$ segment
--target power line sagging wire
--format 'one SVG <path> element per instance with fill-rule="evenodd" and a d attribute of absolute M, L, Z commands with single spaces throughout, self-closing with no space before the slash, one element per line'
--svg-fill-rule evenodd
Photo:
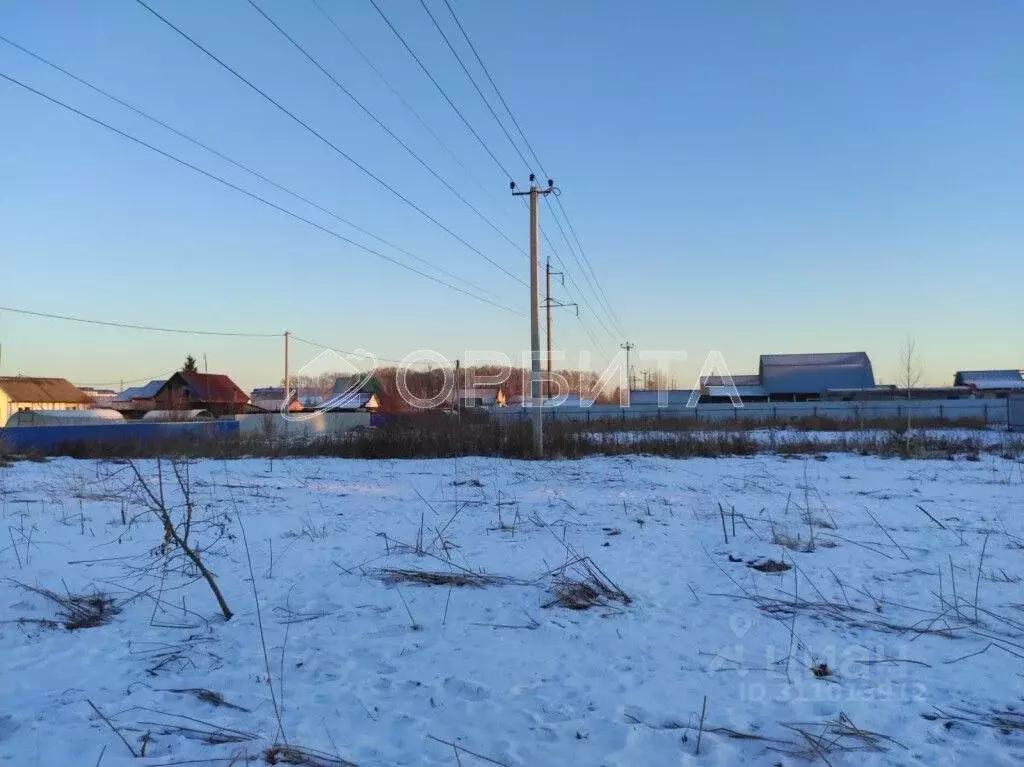
<path fill-rule="evenodd" d="M 512 123 L 543 176 L 548 177 L 547 172 L 517 119 L 449 0 L 444 0 L 447 9 L 480 67 L 512 122 Z M 592 289 L 598 302 L 607 314 L 613 325 L 625 336 L 621 323 L 598 278 L 591 262 L 583 247 L 561 199 L 556 196 L 556 202 L 583 260 L 580 268 L 588 282 L 593 281 Z M 525 164 L 529 165 L 501 121 L 494 112 L 488 101 L 445 35 L 441 33 L 452 52 L 495 118 Z M 567 244 L 576 256 L 572 243 L 563 231 Z M 425 0 L 420 1 L 426 9 Z M 435 19 L 435 26 L 441 31 Z M 548 200 L 549 208 L 552 204 Z"/>
<path fill-rule="evenodd" d="M 0 306 L 0 311 L 9 313 L 95 325 L 145 331 L 167 333 L 171 334 L 255 338 L 265 339 L 270 338 L 280 338 L 281 334 L 218 331 L 172 328 L 144 325 L 115 321 L 96 320 L 73 316 L 42 312 L 4 306 Z M 5 76 L 0 72 L 0 78 Z"/>
<path fill-rule="evenodd" d="M 250 6 L 256 10 L 269 24 L 326 77 L 339 90 L 349 99 L 423 168 L 496 233 L 515 247 L 520 247 L 489 218 L 469 201 L 466 197 L 432 167 L 360 100 L 315 57 L 260 7 L 256 0 L 247 0 Z M 502 267 L 497 267 L 510 276 L 514 276 Z"/>
<path fill-rule="evenodd" d="M 0 71 L 0 78 L 20 87 L 95 124 L 105 128 L 131 141 L 218 183 L 265 205 L 307 225 L 435 283 L 479 301 L 511 313 L 526 316 L 522 312 L 471 292 L 402 262 L 386 254 L 355 241 L 333 230 L 218 176 L 107 123 Z"/>
<path fill-rule="evenodd" d="M 433 264 L 427 260 L 345 218 L 338 213 L 277 182 L 249 166 L 227 155 L 92 83 L 82 78 L 39 54 L 0 34 L 0 40 L 45 65 L 164 129 L 277 189 L 333 218 L 339 222 L 408 257 L 433 269 L 444 276 L 460 283 L 482 294 L 498 299 L 497 295 L 455 274 Z"/>
<path fill-rule="evenodd" d="M 418 205 L 349 154 L 286 107 L 164 16 L 159 13 L 143 0 L 135 1 L 162 23 L 212 60 L 328 147 L 355 167 L 381 187 L 445 232 L 454 239 L 520 284 L 526 286 L 525 282 L 456 233 L 423 208 Z"/>

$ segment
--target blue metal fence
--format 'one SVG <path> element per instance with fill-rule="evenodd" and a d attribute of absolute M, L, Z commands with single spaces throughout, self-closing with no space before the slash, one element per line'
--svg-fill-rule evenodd
<path fill-rule="evenodd" d="M 138 422 L 88 425 L 21 427 L 0 429 L 0 445 L 13 452 L 28 452 L 51 453 L 75 447 L 123 446 L 210 440 L 237 437 L 239 432 L 239 424 L 231 419 L 217 421 L 185 423 L 146 423 Z"/>

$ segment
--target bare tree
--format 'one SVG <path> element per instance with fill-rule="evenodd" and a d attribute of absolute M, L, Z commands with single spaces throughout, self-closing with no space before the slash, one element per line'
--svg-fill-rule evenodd
<path fill-rule="evenodd" d="M 922 377 L 923 365 L 919 354 L 916 349 L 916 340 L 908 334 L 900 352 L 900 367 L 898 377 L 898 384 L 906 389 L 906 397 L 909 402 L 912 396 L 911 392 L 919 383 Z M 907 413 L 907 430 L 911 428 L 911 410 L 908 404 Z"/>
<path fill-rule="evenodd" d="M 202 560 L 201 551 L 197 545 L 188 541 L 193 525 L 193 515 L 195 506 L 187 463 L 183 464 L 172 458 L 171 464 L 181 495 L 184 500 L 183 508 L 170 504 L 164 494 L 164 483 L 163 460 L 157 458 L 157 478 L 155 483 L 147 482 L 134 461 L 128 461 L 143 502 L 161 524 L 164 532 L 164 542 L 162 548 L 165 552 L 173 548 L 179 549 L 205 580 L 218 603 L 225 620 L 230 620 L 233 615 L 219 587 L 213 574 Z M 178 508 L 183 519 L 176 523 L 172 511 Z"/>

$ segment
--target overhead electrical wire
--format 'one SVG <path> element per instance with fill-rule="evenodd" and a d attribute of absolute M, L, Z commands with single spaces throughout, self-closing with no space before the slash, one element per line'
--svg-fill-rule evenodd
<path fill-rule="evenodd" d="M 121 322 L 90 319 L 68 315 L 49 313 L 4 306 L 0 306 L 0 312 L 4 312 L 87 324 L 145 331 L 187 335 L 258 338 L 262 339 L 271 338 L 281 338 L 281 333 L 271 334 L 266 333 L 234 332 L 184 329 L 153 326 Z M 6 75 L 0 72 L 0 78 L 9 79 Z"/>
<path fill-rule="evenodd" d="M 547 178 L 547 174 L 543 166 L 515 115 L 508 104 L 464 27 L 449 0 L 443 0 L 446 6 L 467 44 L 495 92 L 517 131 L 542 174 Z M 591 262 L 584 250 L 560 198 L 556 197 L 556 202 L 565 220 L 595 283 L 600 294 L 598 298 L 609 315 L 613 323 L 622 332 L 622 326 L 594 270 Z M 466 70 L 465 64 L 461 66 Z M 422 4 L 424 0 L 419 0 Z"/>
<path fill-rule="evenodd" d="M 467 241 L 354 158 L 337 145 L 232 67 L 184 31 L 154 9 L 143 0 L 135 0 L 139 4 L 157 19 L 270 103 L 287 116 L 393 195 L 426 218 L 470 250 L 520 284 L 526 286 L 524 281 Z"/>
<path fill-rule="evenodd" d="M 421 60 L 408 44 L 404 37 L 381 9 L 376 0 L 369 0 L 377 12 L 408 53 L 409 53 L 442 96 L 459 117 L 467 128 L 502 171 L 507 179 L 511 181 L 513 176 L 472 126 Z"/>
<path fill-rule="evenodd" d="M 272 18 L 253 0 L 246 1 L 295 48 L 357 106 L 396 142 L 420 165 L 474 213 L 495 232 L 513 246 L 523 252 L 520 246 L 468 200 L 394 132 L 367 107 L 341 82 L 294 38 Z"/>
<path fill-rule="evenodd" d="M 520 150 L 478 85 L 455 48 L 431 11 L 425 0 L 419 0 L 421 5 L 448 48 L 472 84 L 505 135 L 526 167 L 530 169 L 530 164 Z"/>
<path fill-rule="evenodd" d="M 525 166 L 530 170 L 530 164 L 507 129 L 474 77 L 425 1 L 420 0 L 421 5 L 445 43 L 448 49 L 455 59 L 511 145 Z M 598 304 L 608 315 L 613 324 L 617 324 L 614 315 L 602 302 L 601 294 L 595 285 L 572 245 L 558 216 L 548 200 L 549 209 L 570 251 Z M 466 40 L 491 83 L 520 133 L 527 147 L 543 174 L 547 175 L 522 130 L 490 75 L 461 24 L 455 16 L 452 8 L 448 6 Z M 570 277 L 570 281 L 576 286 L 580 299 L 611 338 L 617 341 L 616 335 L 612 332 L 572 277 L 570 272 L 561 258 L 547 234 L 542 230 L 544 238 L 555 257 L 556 261 L 560 263 L 562 270 Z M 452 106 L 456 107 L 442 90 L 442 93 Z M 426 73 L 426 69 L 417 57 L 418 62 Z M 407 50 L 416 58 L 415 54 L 406 46 Z M 436 85 L 436 80 L 427 72 Z M 523 203 L 528 206 L 524 197 Z"/>
<path fill-rule="evenodd" d="M 444 141 L 420 114 L 398 90 L 344 29 L 338 23 L 335 19 L 323 6 L 322 0 L 310 0 L 317 9 L 341 37 L 355 52 L 385 86 L 436 142 L 482 191 L 486 192 L 491 191 L 475 175 L 462 160 Z"/>
<path fill-rule="evenodd" d="M 525 313 L 478 295 L 402 262 L 386 254 L 364 245 L 297 213 L 161 149 L 47 94 L 0 71 L 0 78 L 20 87 L 46 100 L 94 123 L 214 181 L 329 235 L 440 285 L 508 312 L 525 316 Z"/>
<path fill-rule="evenodd" d="M 442 275 L 462 283 L 481 293 L 496 298 L 495 294 L 459 276 L 433 264 L 429 261 L 381 237 L 293 190 L 269 178 L 260 172 L 232 158 L 186 133 L 155 117 L 36 53 L 0 34 L 0 40 L 29 56 L 63 74 L 82 85 L 176 135 L 298 200 L 330 216 L 340 222 L 420 263 L 430 267 Z"/>

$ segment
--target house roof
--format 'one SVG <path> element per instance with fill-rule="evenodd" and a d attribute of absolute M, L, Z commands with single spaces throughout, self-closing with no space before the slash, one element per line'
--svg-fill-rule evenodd
<path fill-rule="evenodd" d="M 874 376 L 869 358 L 865 352 L 851 352 L 847 353 L 787 354 L 761 355 L 759 369 L 760 380 L 767 394 L 819 394 L 831 388 L 862 388 L 874 386 Z"/>
<path fill-rule="evenodd" d="M 761 385 L 760 376 L 757 374 L 744 374 L 731 376 L 733 384 L 737 387 L 742 387 L 747 386 L 758 387 Z M 702 386 L 710 387 L 715 386 L 723 386 L 727 385 L 724 376 L 718 375 L 710 375 L 701 379 Z"/>
<path fill-rule="evenodd" d="M 135 399 L 152 399 L 163 386 L 167 382 L 164 380 L 153 380 L 144 386 L 134 387 L 129 387 L 116 396 L 115 401 L 122 402 L 126 402 Z"/>
<path fill-rule="evenodd" d="M 207 403 L 230 404 L 245 404 L 249 403 L 249 397 L 227 375 L 182 372 L 178 372 L 161 387 L 161 391 L 174 380 L 183 382 L 192 397 L 197 400 Z"/>
<path fill-rule="evenodd" d="M 17 377 L 0 377 L 0 387 L 12 401 L 26 403 L 43 403 L 88 404 L 92 402 L 91 398 L 64 378 L 40 378 L 16 376 Z"/>
<path fill-rule="evenodd" d="M 366 393 L 381 393 L 383 390 L 379 381 L 373 376 L 365 379 L 361 376 L 336 377 L 332 390 L 331 397 L 347 393 L 352 389 L 358 386 L 358 391 Z"/>
<path fill-rule="evenodd" d="M 958 371 L 955 376 L 954 386 L 971 386 L 977 389 L 1024 389 L 1024 371 L 1014 369 L 1004 370 Z"/>
<path fill-rule="evenodd" d="M 340 394 L 324 401 L 319 407 L 329 410 L 350 410 L 379 407 L 379 401 L 374 392 L 354 392 L 346 394 Z"/>

